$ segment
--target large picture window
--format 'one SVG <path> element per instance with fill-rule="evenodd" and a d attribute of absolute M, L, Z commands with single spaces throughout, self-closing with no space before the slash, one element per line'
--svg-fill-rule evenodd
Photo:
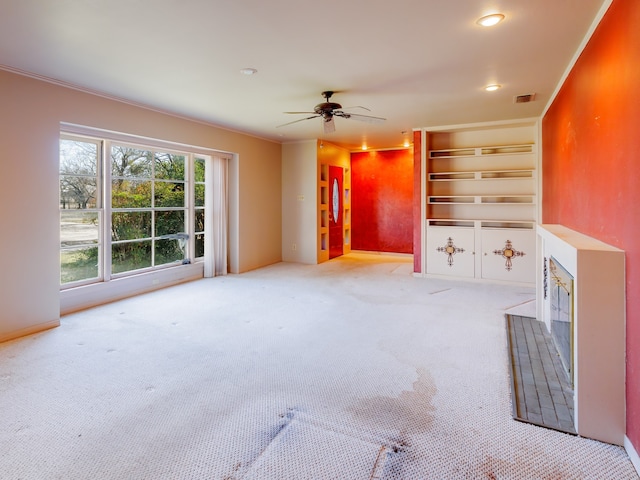
<path fill-rule="evenodd" d="M 204 257 L 205 233 L 205 183 L 206 156 L 108 140 L 62 134 L 60 142 L 60 195 L 61 287 L 66 288 L 165 267 L 189 263 Z"/>

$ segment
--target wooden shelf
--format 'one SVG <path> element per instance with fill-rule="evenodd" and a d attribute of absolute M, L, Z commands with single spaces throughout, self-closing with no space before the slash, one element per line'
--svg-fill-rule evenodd
<path fill-rule="evenodd" d="M 476 203 L 477 197 L 473 196 L 429 196 L 428 199 L 428 203 L 433 204 L 472 204 Z"/>
<path fill-rule="evenodd" d="M 509 196 L 501 195 L 494 196 L 480 196 L 480 203 L 485 205 L 488 204 L 526 204 L 531 205 L 535 204 L 534 200 L 534 196 L 530 195 L 513 195 Z"/>
<path fill-rule="evenodd" d="M 469 180 L 474 180 L 477 178 L 475 172 L 439 172 L 435 173 L 429 173 L 429 181 L 446 181 Z"/>
<path fill-rule="evenodd" d="M 533 231 L 536 225 L 535 222 L 517 221 L 498 221 L 486 220 L 480 222 L 480 227 L 484 229 L 499 228 L 524 229 Z"/>
<path fill-rule="evenodd" d="M 453 158 L 492 155 L 503 155 L 522 154 L 533 153 L 534 144 L 522 144 L 518 145 L 494 146 L 453 149 L 432 150 L 428 153 L 430 158 Z"/>
<path fill-rule="evenodd" d="M 507 180 L 519 178 L 534 178 L 534 170 L 498 170 L 496 171 L 484 171 L 480 172 L 480 180 L 494 180 L 503 179 Z"/>
<path fill-rule="evenodd" d="M 513 195 L 477 196 L 428 196 L 428 203 L 434 205 L 446 204 L 483 205 L 534 205 L 535 203 L 533 195 Z"/>
<path fill-rule="evenodd" d="M 477 171 L 449 172 L 430 172 L 428 178 L 430 182 L 444 182 L 467 181 L 475 181 L 484 180 L 488 181 L 499 180 L 526 179 L 530 179 L 534 178 L 534 170 L 527 169 L 525 170 L 499 170 Z"/>

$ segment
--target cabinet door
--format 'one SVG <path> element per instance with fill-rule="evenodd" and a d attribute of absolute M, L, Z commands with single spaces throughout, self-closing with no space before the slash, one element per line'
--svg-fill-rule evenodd
<path fill-rule="evenodd" d="M 482 278 L 518 282 L 535 283 L 536 247 L 535 230 L 499 229 L 493 229 L 482 228 L 481 233 L 482 257 L 481 265 L 482 271 Z"/>
<path fill-rule="evenodd" d="M 436 226 L 427 228 L 426 241 L 426 273 L 431 274 L 450 275 L 462 277 L 474 277 L 475 273 L 474 261 L 475 235 L 473 228 L 459 227 L 447 227 Z"/>

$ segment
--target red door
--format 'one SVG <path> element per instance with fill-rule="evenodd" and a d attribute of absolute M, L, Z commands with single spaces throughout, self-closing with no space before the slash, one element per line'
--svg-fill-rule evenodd
<path fill-rule="evenodd" d="M 329 177 L 330 187 L 329 191 L 330 195 L 329 202 L 329 258 L 333 258 L 343 254 L 343 190 L 343 167 L 329 166 Z"/>

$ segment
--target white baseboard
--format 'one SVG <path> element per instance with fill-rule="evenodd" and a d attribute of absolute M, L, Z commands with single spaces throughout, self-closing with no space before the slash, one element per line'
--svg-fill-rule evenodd
<path fill-rule="evenodd" d="M 624 441 L 624 447 L 637 473 L 640 475 L 640 457 L 638 453 L 628 437 L 625 434 Z"/>
<path fill-rule="evenodd" d="M 7 333 L 0 335 L 0 343 L 36 333 L 42 332 L 42 331 L 57 327 L 61 324 L 59 319 L 55 319 L 50 321 L 31 326 L 15 331 Z"/>

